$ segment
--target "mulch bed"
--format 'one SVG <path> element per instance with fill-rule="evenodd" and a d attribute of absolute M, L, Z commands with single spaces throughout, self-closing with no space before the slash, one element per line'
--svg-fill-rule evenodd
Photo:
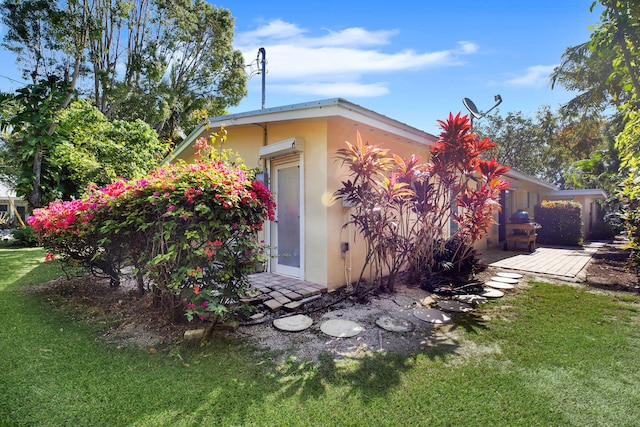
<path fill-rule="evenodd" d="M 621 237 L 618 237 L 598 250 L 587 267 L 586 278 L 588 285 L 600 288 L 618 291 L 635 292 L 640 292 L 640 288 L 638 282 L 639 269 L 631 264 L 634 257 L 634 250 L 628 248 L 626 240 Z"/>

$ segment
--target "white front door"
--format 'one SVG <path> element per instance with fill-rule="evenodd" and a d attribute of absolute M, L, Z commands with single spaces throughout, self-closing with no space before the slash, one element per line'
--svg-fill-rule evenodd
<path fill-rule="evenodd" d="M 276 219 L 273 232 L 273 244 L 276 255 L 274 267 L 276 273 L 302 278 L 302 262 L 303 256 L 302 252 L 301 213 L 301 187 L 300 162 L 296 161 L 274 166 L 272 174 L 276 201 Z"/>

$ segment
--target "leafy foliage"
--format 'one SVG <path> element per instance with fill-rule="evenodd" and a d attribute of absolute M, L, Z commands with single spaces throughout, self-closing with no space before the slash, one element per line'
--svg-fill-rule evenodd
<path fill-rule="evenodd" d="M 55 200 L 79 197 L 84 187 L 92 183 L 102 186 L 119 177 L 131 179 L 144 175 L 153 167 L 157 165 L 168 150 L 168 145 L 159 141 L 156 132 L 142 121 L 127 122 L 119 120 L 109 120 L 96 108 L 85 101 L 74 101 L 66 108 L 62 108 L 67 95 L 67 86 L 52 79 L 47 84 L 31 85 L 19 91 L 17 96 L 7 99 L 2 107 L 4 124 L 9 131 L 0 149 L 0 157 L 8 167 L 2 168 L 0 173 L 6 181 L 13 182 L 18 195 L 27 197 L 32 207 L 37 207 Z"/>
<path fill-rule="evenodd" d="M 494 160 L 480 159 L 481 154 L 496 146 L 488 139 L 479 139 L 471 130 L 471 125 L 467 116 L 458 115 L 440 123 L 443 130 L 438 141 L 431 148 L 431 163 L 421 163 L 421 157 L 415 156 L 406 159 L 390 154 L 389 150 L 363 142 L 358 132 L 355 145 L 346 141 L 346 148 L 338 150 L 337 156 L 349 169 L 350 177 L 335 194 L 353 206 L 349 221 L 363 237 L 367 245 L 366 260 L 358 280 L 358 286 L 368 268 L 372 289 L 383 288 L 392 291 L 397 273 L 405 269 L 409 270 L 414 280 L 420 280 L 425 274 L 442 268 L 435 265 L 439 256 L 449 252 L 448 265 L 452 271 L 459 272 L 475 254 L 471 245 L 486 234 L 499 208 L 498 200 L 500 192 L 509 185 L 499 178 L 509 169 Z M 449 236 L 447 232 L 449 221 L 454 221 L 458 226 L 457 231 Z M 444 207 L 456 207 L 455 211 Z"/>
<path fill-rule="evenodd" d="M 523 116 L 520 112 L 510 112 L 504 117 L 496 113 L 487 116 L 475 126 L 477 133 L 482 136 L 489 136 L 497 142 L 497 147 L 489 151 L 486 155 L 495 157 L 498 161 L 519 171 L 548 181 L 565 188 L 575 188 L 587 184 L 580 182 L 580 175 L 567 176 L 567 172 L 572 172 L 571 165 L 589 157 L 594 151 L 606 149 L 607 142 L 612 140 L 605 135 L 606 127 L 604 121 L 596 116 L 578 118 L 569 114 L 552 112 L 548 107 L 544 106 L 538 110 L 535 118 Z M 574 166 L 573 171 L 577 171 Z"/>
<path fill-rule="evenodd" d="M 1 106 L 2 112 L 2 129 L 10 129 L 11 133 L 4 141 L 1 156 L 4 163 L 9 167 L 2 169 L 2 174 L 13 182 L 17 195 L 26 197 L 31 207 L 39 207 L 60 197 L 59 185 L 62 178 L 58 166 L 48 154 L 53 150 L 57 142 L 54 136 L 56 124 L 56 114 L 69 103 L 70 88 L 65 82 L 51 78 L 44 82 L 27 86 L 18 90 L 14 97 L 4 98 Z"/>
<path fill-rule="evenodd" d="M 186 129 L 193 125 L 192 112 L 198 109 L 207 109 L 213 113 L 222 113 L 228 106 L 237 104 L 246 93 L 246 79 L 243 55 L 232 47 L 234 21 L 229 11 L 202 0 L 134 0 L 97 0 L 90 2 L 75 0 L 60 1 L 50 0 L 2 0 L 2 21 L 7 30 L 3 40 L 4 47 L 17 53 L 23 73 L 35 84 L 54 75 L 74 89 L 79 88 L 107 117 L 130 121 L 141 119 L 156 129 L 162 138 L 179 140 Z"/>
<path fill-rule="evenodd" d="M 86 101 L 76 101 L 57 115 L 57 125 L 55 137 L 58 142 L 50 152 L 51 161 L 59 166 L 61 177 L 61 199 L 79 197 L 86 186 L 92 184 L 103 186 L 119 177 L 133 179 L 144 175 L 161 161 L 168 150 L 168 144 L 159 141 L 157 134 L 147 124 L 140 120 L 129 122 L 121 120 L 108 120 L 101 112 Z"/>
<path fill-rule="evenodd" d="M 157 304 L 162 307 L 170 318 L 177 320 L 184 311 L 190 318 L 208 313 L 222 315 L 238 301 L 248 284 L 245 276 L 253 270 L 255 262 L 262 260 L 262 251 L 256 234 L 267 217 L 273 219 L 274 204 L 269 190 L 261 183 L 253 180 L 253 172 L 227 153 L 211 150 L 210 158 L 191 164 L 182 163 L 157 168 L 144 178 L 135 181 L 117 180 L 101 188 L 95 186 L 89 187 L 84 198 L 50 204 L 47 208 L 35 210 L 28 223 L 34 227 L 43 246 L 66 262 L 80 262 L 89 266 L 100 266 L 104 272 L 116 272 L 122 263 L 129 262 L 136 266 L 141 292 L 143 275 L 152 280 Z M 200 145 L 209 146 L 201 140 Z"/>
<path fill-rule="evenodd" d="M 537 233 L 537 238 L 540 243 L 544 243 L 560 245 L 579 245 L 582 241 L 582 208 L 580 204 L 572 201 L 543 201 L 541 204 L 534 207 L 534 216 L 536 220 L 542 227 Z"/>
<path fill-rule="evenodd" d="M 15 242 L 18 246 L 25 247 L 36 247 L 38 242 L 36 234 L 34 229 L 29 226 L 24 227 L 20 227 L 13 230 L 12 233 Z"/>

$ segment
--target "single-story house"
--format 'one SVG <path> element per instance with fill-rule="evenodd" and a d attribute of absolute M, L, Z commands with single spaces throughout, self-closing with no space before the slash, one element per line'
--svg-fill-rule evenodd
<path fill-rule="evenodd" d="M 15 192 L 9 186 L 4 183 L 0 182 L 0 216 L 6 216 L 8 219 L 10 224 L 14 225 L 20 222 L 18 215 L 22 221 L 26 221 L 27 205 L 26 200 L 16 196 Z"/>
<path fill-rule="evenodd" d="M 423 161 L 429 161 L 430 145 L 437 140 L 435 136 L 340 98 L 325 100 L 271 108 L 211 118 L 193 131 L 173 152 L 165 161 L 170 162 L 180 159 L 192 162 L 195 158 L 195 141 L 203 137 L 207 138 L 224 126 L 228 137 L 225 148 L 236 150 L 247 165 L 262 172 L 262 178 L 275 194 L 277 206 L 276 219 L 265 227 L 263 238 L 273 250 L 267 271 L 326 285 L 329 290 L 342 286 L 356 278 L 364 260 L 364 248 L 352 229 L 343 227 L 349 216 L 349 208 L 332 196 L 346 177 L 345 170 L 335 157 L 336 150 L 344 147 L 345 141 L 355 142 L 358 130 L 364 141 L 381 146 L 402 157 L 414 154 L 422 156 Z M 505 192 L 503 217 L 509 218 L 510 213 L 520 208 L 532 209 L 535 204 L 557 189 L 552 185 L 512 170 L 506 177 L 513 182 L 512 189 Z M 495 226 L 488 237 L 479 246 L 497 244 L 500 239 L 500 227 Z"/>

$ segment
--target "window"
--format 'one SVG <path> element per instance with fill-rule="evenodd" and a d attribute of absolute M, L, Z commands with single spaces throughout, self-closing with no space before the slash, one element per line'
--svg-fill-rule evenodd
<path fill-rule="evenodd" d="M 26 207 L 24 206 L 17 206 L 16 208 L 19 215 L 24 222 L 26 219 Z"/>

